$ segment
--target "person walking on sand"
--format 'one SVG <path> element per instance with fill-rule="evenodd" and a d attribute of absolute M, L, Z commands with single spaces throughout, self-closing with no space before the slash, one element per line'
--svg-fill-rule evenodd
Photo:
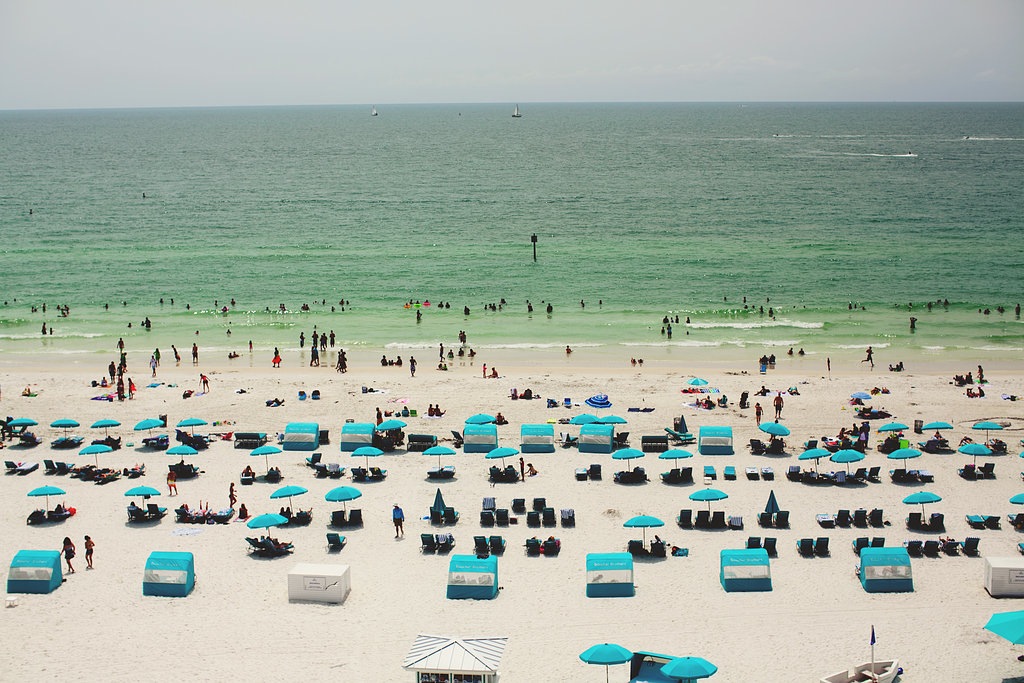
<path fill-rule="evenodd" d="M 136 391 L 136 386 L 131 378 L 129 376 L 128 381 L 128 399 L 134 399 Z"/>
<path fill-rule="evenodd" d="M 780 390 L 774 399 L 775 419 L 777 422 L 781 417 L 781 413 L 783 409 L 784 404 L 784 400 L 782 396 L 782 392 Z"/>
<path fill-rule="evenodd" d="M 69 537 L 64 537 L 62 552 L 64 556 L 67 567 L 68 573 L 75 573 L 71 560 L 76 556 L 76 547 Z"/>
<path fill-rule="evenodd" d="M 393 523 L 395 527 L 395 539 L 400 535 L 404 536 L 404 512 L 400 506 L 397 503 L 393 505 Z"/>
<path fill-rule="evenodd" d="M 860 362 L 866 362 L 870 363 L 870 367 L 873 369 L 874 365 L 873 360 L 873 350 L 871 346 L 869 346 L 866 351 L 866 358 Z"/>
<path fill-rule="evenodd" d="M 484 362 L 482 370 L 483 378 L 487 379 L 487 364 L 485 363 Z"/>
<path fill-rule="evenodd" d="M 755 423 L 760 424 L 762 419 L 763 413 L 763 409 L 759 402 L 755 404 Z"/>
<path fill-rule="evenodd" d="M 156 376 L 156 369 L 158 365 L 155 355 L 151 355 L 151 360 L 150 358 L 149 364 L 151 368 L 151 376 L 155 378 Z"/>
<path fill-rule="evenodd" d="M 525 481 L 526 474 L 525 465 L 525 461 L 523 457 L 519 457 L 519 462 L 521 477 L 521 481 Z"/>
<path fill-rule="evenodd" d="M 409 365 L 411 377 L 415 377 L 417 361 L 413 356 L 410 356 Z"/>
<path fill-rule="evenodd" d="M 233 509 L 238 501 L 234 482 L 231 482 L 229 489 L 229 507 Z"/>
<path fill-rule="evenodd" d="M 173 496 L 177 495 L 176 480 L 176 474 L 173 470 L 169 471 L 166 479 L 169 492 L 169 496 Z"/>
<path fill-rule="evenodd" d="M 193 365 L 197 365 L 199 361 L 199 352 L 197 344 L 193 342 L 192 351 L 192 359 Z"/>
<path fill-rule="evenodd" d="M 84 540 L 85 554 L 87 565 L 87 569 L 93 569 L 93 557 L 95 544 L 89 535 L 85 535 Z"/>

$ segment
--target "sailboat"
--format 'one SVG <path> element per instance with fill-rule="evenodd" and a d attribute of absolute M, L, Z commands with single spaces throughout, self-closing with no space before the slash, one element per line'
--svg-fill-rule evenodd
<path fill-rule="evenodd" d="M 378 113 L 374 105 L 371 110 L 371 114 L 370 115 L 374 117 L 378 116 Z"/>
<path fill-rule="evenodd" d="M 517 104 L 512 115 L 513 118 L 521 118 L 522 116 L 519 110 L 518 104 Z"/>

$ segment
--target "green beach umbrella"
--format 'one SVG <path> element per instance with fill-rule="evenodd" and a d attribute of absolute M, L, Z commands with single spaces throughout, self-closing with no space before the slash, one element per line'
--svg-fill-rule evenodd
<path fill-rule="evenodd" d="M 948 422 L 942 421 L 935 421 L 924 424 L 922 427 L 922 430 L 936 430 L 953 429 L 953 425 Z"/>
<path fill-rule="evenodd" d="M 612 459 L 621 460 L 628 460 L 643 458 L 647 455 L 641 450 L 633 448 L 624 448 L 614 451 L 611 455 Z"/>
<path fill-rule="evenodd" d="M 131 488 L 124 493 L 124 497 L 140 497 L 144 499 L 147 499 L 153 496 L 161 496 L 160 491 L 152 487 L 143 485 Z"/>
<path fill-rule="evenodd" d="M 509 447 L 497 447 L 488 452 L 485 456 L 485 459 L 501 459 L 503 468 L 505 465 L 505 457 L 514 457 L 520 453 L 517 449 Z"/>
<path fill-rule="evenodd" d="M 9 421 L 8 426 L 17 428 L 18 427 L 27 427 L 39 425 L 36 420 L 29 418 L 16 418 Z"/>
<path fill-rule="evenodd" d="M 779 423 L 768 421 L 770 422 L 763 422 L 758 426 L 759 430 L 774 437 L 781 437 L 788 436 L 792 433 L 790 429 Z"/>
<path fill-rule="evenodd" d="M 98 429 L 100 428 L 104 429 L 105 436 L 109 436 L 108 429 L 112 427 L 116 427 L 122 425 L 119 421 L 112 419 L 107 418 L 98 420 L 91 425 L 90 428 Z"/>
<path fill-rule="evenodd" d="M 465 420 L 465 424 L 470 424 L 479 425 L 495 423 L 496 421 L 496 417 L 492 415 L 480 413 L 482 414 L 476 414 L 471 416 Z"/>
<path fill-rule="evenodd" d="M 186 427 L 190 428 L 192 435 L 194 435 L 194 427 L 206 425 L 209 423 L 201 418 L 190 417 L 182 420 L 177 423 L 176 427 L 181 428 Z"/>
<path fill-rule="evenodd" d="M 163 421 L 155 418 L 147 418 L 137 423 L 134 427 L 134 431 L 150 431 L 156 428 L 160 428 L 164 426 Z"/>
<path fill-rule="evenodd" d="M 664 526 L 664 521 L 655 517 L 647 515 L 639 515 L 626 521 L 623 526 L 626 528 L 642 528 L 643 543 L 646 545 L 646 536 L 645 534 L 646 528 L 655 528 Z"/>
<path fill-rule="evenodd" d="M 976 466 L 976 460 L 979 455 L 986 456 L 992 454 L 992 451 L 986 445 L 972 442 L 961 445 L 957 450 L 962 454 L 971 455 L 973 459 Z"/>
<path fill-rule="evenodd" d="M 289 485 L 280 488 L 273 492 L 270 496 L 271 499 L 278 499 L 287 497 L 289 500 L 289 508 L 292 506 L 292 497 L 295 496 L 304 494 L 308 492 L 308 489 L 295 485 Z"/>
<path fill-rule="evenodd" d="M 887 455 L 887 459 L 895 460 L 900 459 L 904 460 L 904 466 L 906 469 L 906 460 L 922 456 L 922 452 L 916 449 L 910 448 L 902 448 L 894 451 Z"/>
<path fill-rule="evenodd" d="M 1009 501 L 1011 504 L 1020 505 L 1024 505 L 1024 493 L 1019 493 L 1010 498 Z"/>
<path fill-rule="evenodd" d="M 823 448 L 813 448 L 815 449 L 810 449 L 802 453 L 798 458 L 798 460 L 813 460 L 815 472 L 817 473 L 818 460 L 823 457 L 831 457 L 831 452 Z"/>
<path fill-rule="evenodd" d="M 596 424 L 610 425 L 619 424 L 626 424 L 629 422 L 624 418 L 617 415 L 606 416 L 597 418 Z"/>
<path fill-rule="evenodd" d="M 64 435 L 66 438 L 68 429 L 76 428 L 80 426 L 79 422 L 73 419 L 67 418 L 62 418 L 52 422 L 50 425 L 53 428 L 59 428 L 64 431 Z"/>
<path fill-rule="evenodd" d="M 593 645 L 578 656 L 583 662 L 593 665 L 602 665 L 606 666 L 606 683 L 609 681 L 609 666 L 627 663 L 632 659 L 633 653 L 629 650 L 617 644 L 605 643 Z"/>
<path fill-rule="evenodd" d="M 990 618 L 984 628 L 1014 644 L 1024 644 L 1024 611 L 1013 611 L 1011 612 L 995 613 Z"/>
<path fill-rule="evenodd" d="M 831 461 L 840 464 L 847 464 L 847 473 L 849 473 L 849 463 L 856 462 L 863 460 L 866 456 L 862 453 L 852 449 L 842 449 L 833 454 L 830 458 Z"/>
<path fill-rule="evenodd" d="M 169 448 L 166 452 L 167 455 L 177 456 L 181 456 L 181 457 L 198 455 L 198 451 L 193 447 L 183 444 L 182 444 Z"/>
<path fill-rule="evenodd" d="M 706 380 L 698 377 L 693 377 L 686 383 L 690 386 L 697 387 L 706 386 L 710 383 Z"/>
<path fill-rule="evenodd" d="M 977 430 L 984 430 L 986 433 L 986 441 L 989 441 L 989 431 L 1001 431 L 1004 427 L 997 423 L 990 421 L 982 421 L 972 425 L 972 429 Z"/>
<path fill-rule="evenodd" d="M 879 432 L 901 432 L 909 429 L 909 426 L 902 423 L 896 422 L 891 422 L 881 426 L 876 430 Z"/>

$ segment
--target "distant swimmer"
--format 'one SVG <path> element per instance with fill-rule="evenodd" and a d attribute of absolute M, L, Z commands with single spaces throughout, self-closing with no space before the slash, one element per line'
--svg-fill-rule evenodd
<path fill-rule="evenodd" d="M 147 198 L 146 194 L 144 191 L 142 194 L 142 198 L 145 199 Z"/>

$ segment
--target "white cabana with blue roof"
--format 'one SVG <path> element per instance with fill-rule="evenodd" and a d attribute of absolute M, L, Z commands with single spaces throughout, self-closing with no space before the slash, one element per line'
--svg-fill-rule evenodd
<path fill-rule="evenodd" d="M 32 593 L 45 594 L 50 593 L 63 583 L 60 552 L 55 550 L 21 550 L 13 557 L 8 574 L 7 593 Z"/>
<path fill-rule="evenodd" d="M 698 446 L 698 451 L 703 455 L 734 455 L 733 434 L 732 428 L 728 426 L 702 426 L 699 431 Z"/>
<path fill-rule="evenodd" d="M 635 589 L 633 573 L 633 557 L 628 553 L 589 553 L 586 557 L 586 597 L 631 597 L 635 595 Z"/>
<path fill-rule="evenodd" d="M 769 556 L 766 550 L 762 548 L 755 549 L 725 549 L 720 552 L 720 580 L 725 592 L 743 592 L 772 591 L 772 585 Z"/>
<path fill-rule="evenodd" d="M 310 422 L 293 422 L 287 424 L 281 446 L 283 450 L 290 451 L 312 451 L 317 449 L 319 445 L 319 424 Z"/>
<path fill-rule="evenodd" d="M 182 597 L 188 596 L 195 584 L 195 569 L 193 552 L 172 552 L 154 551 L 149 556 L 145 565 L 143 581 L 143 595 L 149 596 Z"/>
<path fill-rule="evenodd" d="M 451 599 L 477 599 L 484 600 L 496 598 L 498 592 L 498 562 L 495 556 L 480 557 L 473 555 L 454 555 L 450 558 L 446 598 Z"/>
<path fill-rule="evenodd" d="M 554 438 L 554 426 L 551 424 L 525 424 L 521 426 L 521 438 L 520 451 L 523 453 L 551 453 L 555 452 Z"/>
<path fill-rule="evenodd" d="M 860 557 L 860 580 L 865 591 L 870 593 L 881 592 L 910 592 L 914 591 L 910 557 L 906 549 L 902 547 L 866 547 L 861 550 Z"/>
<path fill-rule="evenodd" d="M 374 427 L 372 423 L 352 423 L 343 424 L 341 432 L 340 447 L 341 452 L 351 452 L 363 446 L 371 446 L 373 441 Z"/>
<path fill-rule="evenodd" d="M 614 449 L 614 426 L 601 424 L 592 423 L 581 426 L 578 444 L 578 451 L 582 453 L 586 452 L 610 454 Z"/>
<path fill-rule="evenodd" d="M 498 447 L 497 427 L 493 424 L 466 424 L 463 431 L 463 449 L 465 453 L 488 453 Z"/>

